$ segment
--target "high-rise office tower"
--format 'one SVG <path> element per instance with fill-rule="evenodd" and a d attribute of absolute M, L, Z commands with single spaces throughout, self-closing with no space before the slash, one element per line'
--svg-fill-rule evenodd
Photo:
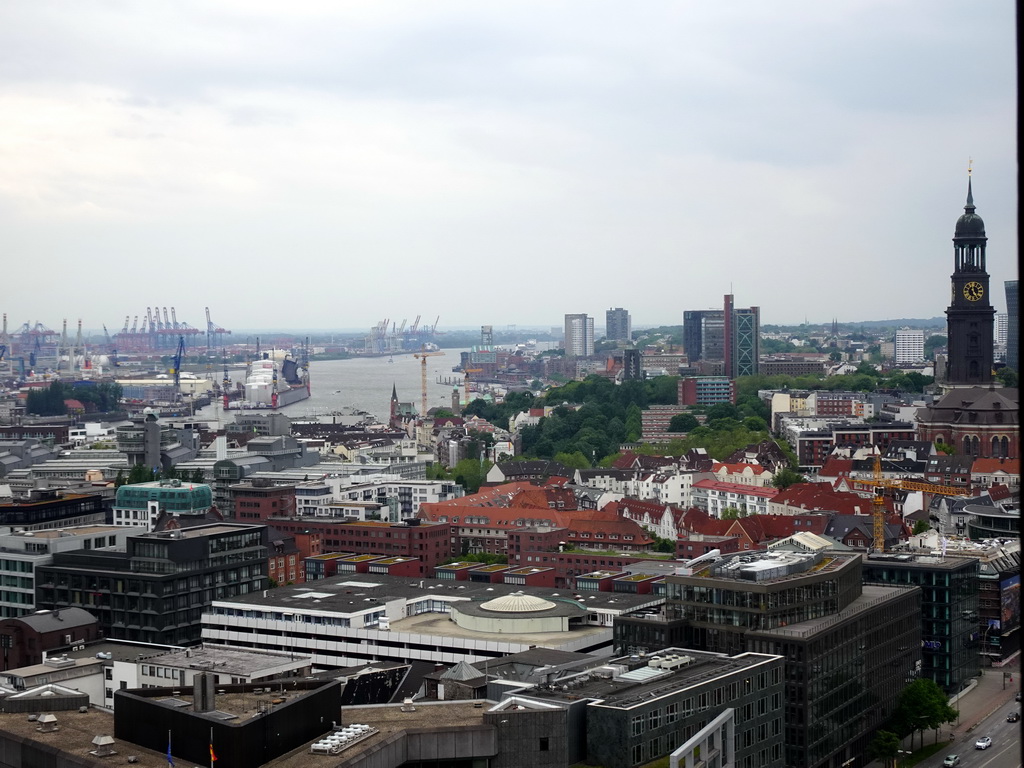
<path fill-rule="evenodd" d="M 744 376 L 756 375 L 759 370 L 760 338 L 759 307 L 737 308 L 733 306 L 733 295 L 724 296 L 724 308 L 723 312 L 725 325 L 724 332 L 725 352 L 724 356 L 726 377 L 733 379 Z"/>
<path fill-rule="evenodd" d="M 594 320 L 586 314 L 565 314 L 564 319 L 565 353 L 569 357 L 590 356 L 594 354 Z"/>
<path fill-rule="evenodd" d="M 1009 368 L 1019 371 L 1019 323 L 1018 280 L 1005 281 L 1005 289 L 1007 312 L 1006 362 Z"/>
<path fill-rule="evenodd" d="M 964 213 L 957 221 L 953 240 L 955 260 L 952 277 L 952 300 L 946 311 L 947 319 L 948 355 L 946 382 L 952 385 L 988 385 L 992 380 L 992 374 L 995 310 L 991 304 L 989 294 L 989 276 L 986 270 L 985 254 L 987 241 L 983 220 L 975 212 L 970 177 Z"/>
<path fill-rule="evenodd" d="M 725 375 L 730 378 L 757 374 L 759 370 L 760 338 L 759 307 L 739 308 L 734 306 L 733 295 L 725 295 L 723 310 L 684 310 L 683 339 L 684 350 L 691 364 L 699 360 L 723 362 Z"/>
<path fill-rule="evenodd" d="M 724 315 L 722 310 L 690 310 L 684 312 L 683 339 L 684 352 L 691 364 L 699 360 L 720 361 L 724 359 L 725 344 L 724 339 Z"/>
<path fill-rule="evenodd" d="M 610 341 L 629 341 L 631 338 L 631 319 L 627 310 L 620 308 L 615 308 L 606 310 L 606 338 Z"/>
<path fill-rule="evenodd" d="M 631 346 L 623 350 L 623 378 L 626 380 L 642 380 L 644 377 L 642 366 L 642 358 L 640 350 Z"/>

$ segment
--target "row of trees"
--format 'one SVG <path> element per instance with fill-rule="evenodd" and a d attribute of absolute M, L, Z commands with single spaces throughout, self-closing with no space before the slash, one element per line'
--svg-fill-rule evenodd
<path fill-rule="evenodd" d="M 114 382 L 103 382 L 95 384 L 85 384 L 73 385 L 60 381 L 53 381 L 48 388 L 30 390 L 27 397 L 26 408 L 27 413 L 40 416 L 58 416 L 67 414 L 66 400 L 72 399 L 80 401 L 85 405 L 92 405 L 97 412 L 110 412 L 118 410 L 123 388 Z"/>
<path fill-rule="evenodd" d="M 932 679 L 920 678 L 909 685 L 901 692 L 896 709 L 887 728 L 879 731 L 868 748 L 869 756 L 886 761 L 893 760 L 898 756 L 902 738 L 917 733 L 921 735 L 922 747 L 924 730 L 934 730 L 938 739 L 938 731 L 944 724 L 954 722 L 958 717 L 958 711 L 950 706 L 943 690 Z"/>
<path fill-rule="evenodd" d="M 141 465 L 133 465 L 126 476 L 123 470 L 119 470 L 114 481 L 115 488 L 128 484 L 135 484 L 165 479 L 177 479 L 187 482 L 198 484 L 205 483 L 203 469 L 196 468 L 192 473 L 172 467 L 166 470 L 157 470 Z"/>

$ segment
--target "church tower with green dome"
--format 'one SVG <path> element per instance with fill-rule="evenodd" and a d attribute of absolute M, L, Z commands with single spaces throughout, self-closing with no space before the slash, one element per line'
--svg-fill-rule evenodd
<path fill-rule="evenodd" d="M 971 179 L 969 174 L 967 199 L 963 214 L 957 221 L 953 239 L 955 262 L 951 278 L 952 288 L 951 302 L 946 311 L 948 344 L 946 384 L 952 386 L 983 386 L 992 383 L 995 308 L 991 306 L 989 290 L 989 276 L 986 270 L 986 247 L 987 239 L 983 220 L 977 215 L 973 199 Z"/>

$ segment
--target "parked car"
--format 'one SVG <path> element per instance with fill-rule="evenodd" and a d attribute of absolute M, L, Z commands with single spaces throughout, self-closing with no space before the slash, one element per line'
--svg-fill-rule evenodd
<path fill-rule="evenodd" d="M 952 768 L 956 766 L 960 765 L 961 761 L 958 755 L 952 754 L 945 757 L 942 764 L 944 768 Z"/>
<path fill-rule="evenodd" d="M 1021 720 L 1021 716 L 1020 712 L 1011 712 L 1007 717 L 1007 722 L 1017 722 Z"/>
<path fill-rule="evenodd" d="M 992 744 L 992 740 L 989 736 L 985 736 L 978 739 L 975 744 L 976 749 L 983 750 L 989 748 Z"/>

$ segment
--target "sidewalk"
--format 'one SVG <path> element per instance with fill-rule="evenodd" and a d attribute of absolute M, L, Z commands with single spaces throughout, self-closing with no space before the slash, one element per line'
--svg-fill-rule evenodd
<path fill-rule="evenodd" d="M 1021 690 L 1020 665 L 1020 658 L 1019 654 L 1001 666 L 984 667 L 975 684 L 961 692 L 957 701 L 951 701 L 951 706 L 960 710 L 959 723 L 953 725 L 954 742 L 958 742 L 975 737 L 976 726 L 990 714 L 1014 698 L 1017 691 Z M 1012 682 L 1006 678 L 1004 687 L 1004 673 L 1012 675 Z"/>
<path fill-rule="evenodd" d="M 1017 691 L 1021 690 L 1020 665 L 1020 655 L 1018 654 L 1001 666 L 985 667 L 979 677 L 973 679 L 962 692 L 951 699 L 950 705 L 961 713 L 959 721 L 943 727 L 939 733 L 939 741 L 944 741 L 951 746 L 946 752 L 964 751 L 964 745 L 973 748 L 973 740 L 982 734 L 977 732 L 977 725 L 1007 702 L 1012 701 Z M 916 733 L 903 739 L 901 748 L 908 751 L 921 747 L 922 736 Z M 923 735 L 924 746 L 934 743 L 935 731 L 926 731 Z M 874 761 L 868 764 L 868 768 L 882 768 L 881 761 Z M 1012 683 L 1006 678 L 1004 690 L 1003 672 L 1012 674 Z"/>

